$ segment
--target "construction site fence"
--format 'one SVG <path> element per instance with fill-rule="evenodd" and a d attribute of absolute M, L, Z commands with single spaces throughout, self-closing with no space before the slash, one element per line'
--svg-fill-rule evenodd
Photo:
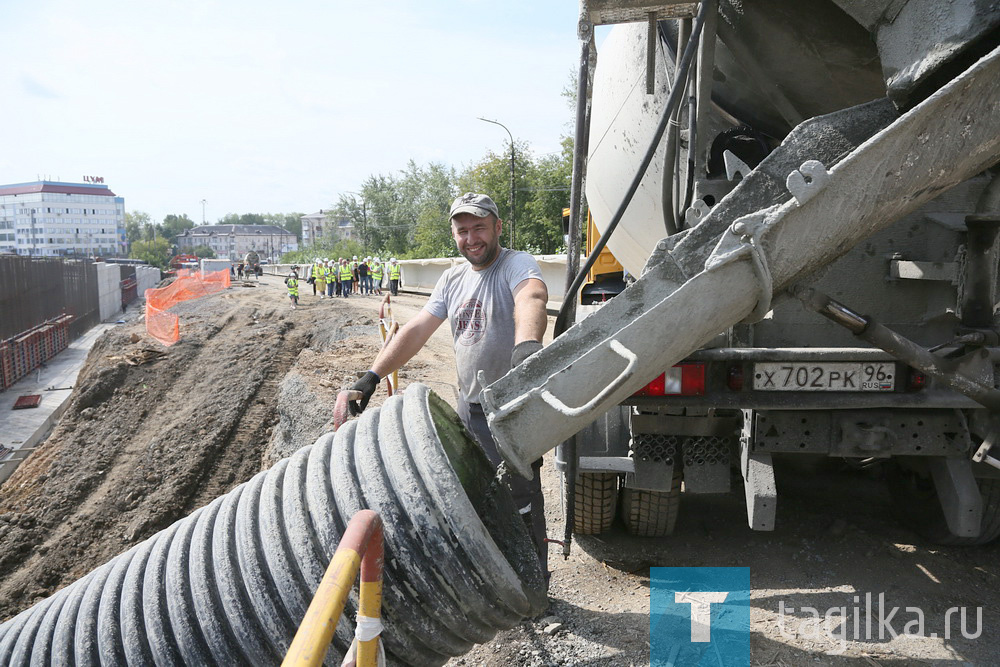
<path fill-rule="evenodd" d="M 145 319 L 147 333 L 166 346 L 172 345 L 180 340 L 180 326 L 178 314 L 168 311 L 172 307 L 181 302 L 219 292 L 230 287 L 230 275 L 228 269 L 205 274 L 197 270 L 182 269 L 177 271 L 177 278 L 166 287 L 146 290 L 145 295 L 146 302 Z"/>

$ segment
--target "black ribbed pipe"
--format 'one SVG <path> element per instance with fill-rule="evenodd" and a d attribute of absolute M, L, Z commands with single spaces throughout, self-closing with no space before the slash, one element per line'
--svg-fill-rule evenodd
<path fill-rule="evenodd" d="M 411 385 L 405 393 L 306 447 L 0 626 L 0 665 L 278 664 L 284 655 L 351 516 L 361 508 L 377 511 L 385 523 L 384 642 L 391 661 L 416 665 L 438 665 L 544 609 L 547 601 L 540 567 L 526 529 L 507 491 L 498 486 L 488 461 L 462 427 L 455 412 L 423 385 Z M 352 637 L 358 597 L 351 594 L 326 664 L 338 664 Z"/>

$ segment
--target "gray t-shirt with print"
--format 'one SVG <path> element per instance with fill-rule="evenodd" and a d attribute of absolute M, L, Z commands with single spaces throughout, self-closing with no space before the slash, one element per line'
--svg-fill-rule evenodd
<path fill-rule="evenodd" d="M 484 371 L 487 386 L 510 371 L 510 358 L 515 342 L 513 289 L 527 278 L 542 279 L 539 267 L 533 256 L 525 252 L 501 248 L 497 260 L 485 270 L 475 271 L 470 264 L 465 263 L 447 270 L 438 281 L 424 309 L 434 316 L 443 319 L 448 319 L 452 332 L 461 398 L 469 403 L 479 403 L 479 395 L 482 389 L 477 379 L 478 370 Z"/>

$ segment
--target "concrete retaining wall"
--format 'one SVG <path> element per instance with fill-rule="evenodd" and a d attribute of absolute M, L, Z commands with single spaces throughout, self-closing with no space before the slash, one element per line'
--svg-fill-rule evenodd
<path fill-rule="evenodd" d="M 121 277 L 119 265 L 100 262 L 96 264 L 100 320 L 105 322 L 121 312 L 121 291 L 120 287 Z"/>
<path fill-rule="evenodd" d="M 201 270 L 203 274 L 211 273 L 224 270 L 227 271 L 231 268 L 232 264 L 231 260 L 227 259 L 201 259 Z"/>
<path fill-rule="evenodd" d="M 144 295 L 146 289 L 155 287 L 162 279 L 160 269 L 148 266 L 136 266 L 137 291 L 140 296 Z"/>

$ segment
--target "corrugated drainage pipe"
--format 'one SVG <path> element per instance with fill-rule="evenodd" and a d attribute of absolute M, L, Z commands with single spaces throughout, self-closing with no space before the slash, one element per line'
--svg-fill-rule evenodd
<path fill-rule="evenodd" d="M 0 656 L 1 665 L 75 665 L 277 664 L 285 654 L 351 515 L 364 508 L 378 512 L 385 523 L 384 642 L 391 663 L 436 666 L 544 609 L 547 603 L 541 569 L 525 526 L 506 490 L 496 483 L 491 466 L 448 405 L 424 385 L 416 384 L 319 440 L 1 625 Z M 326 664 L 337 664 L 351 642 L 358 597 L 352 595 L 337 630 Z"/>

